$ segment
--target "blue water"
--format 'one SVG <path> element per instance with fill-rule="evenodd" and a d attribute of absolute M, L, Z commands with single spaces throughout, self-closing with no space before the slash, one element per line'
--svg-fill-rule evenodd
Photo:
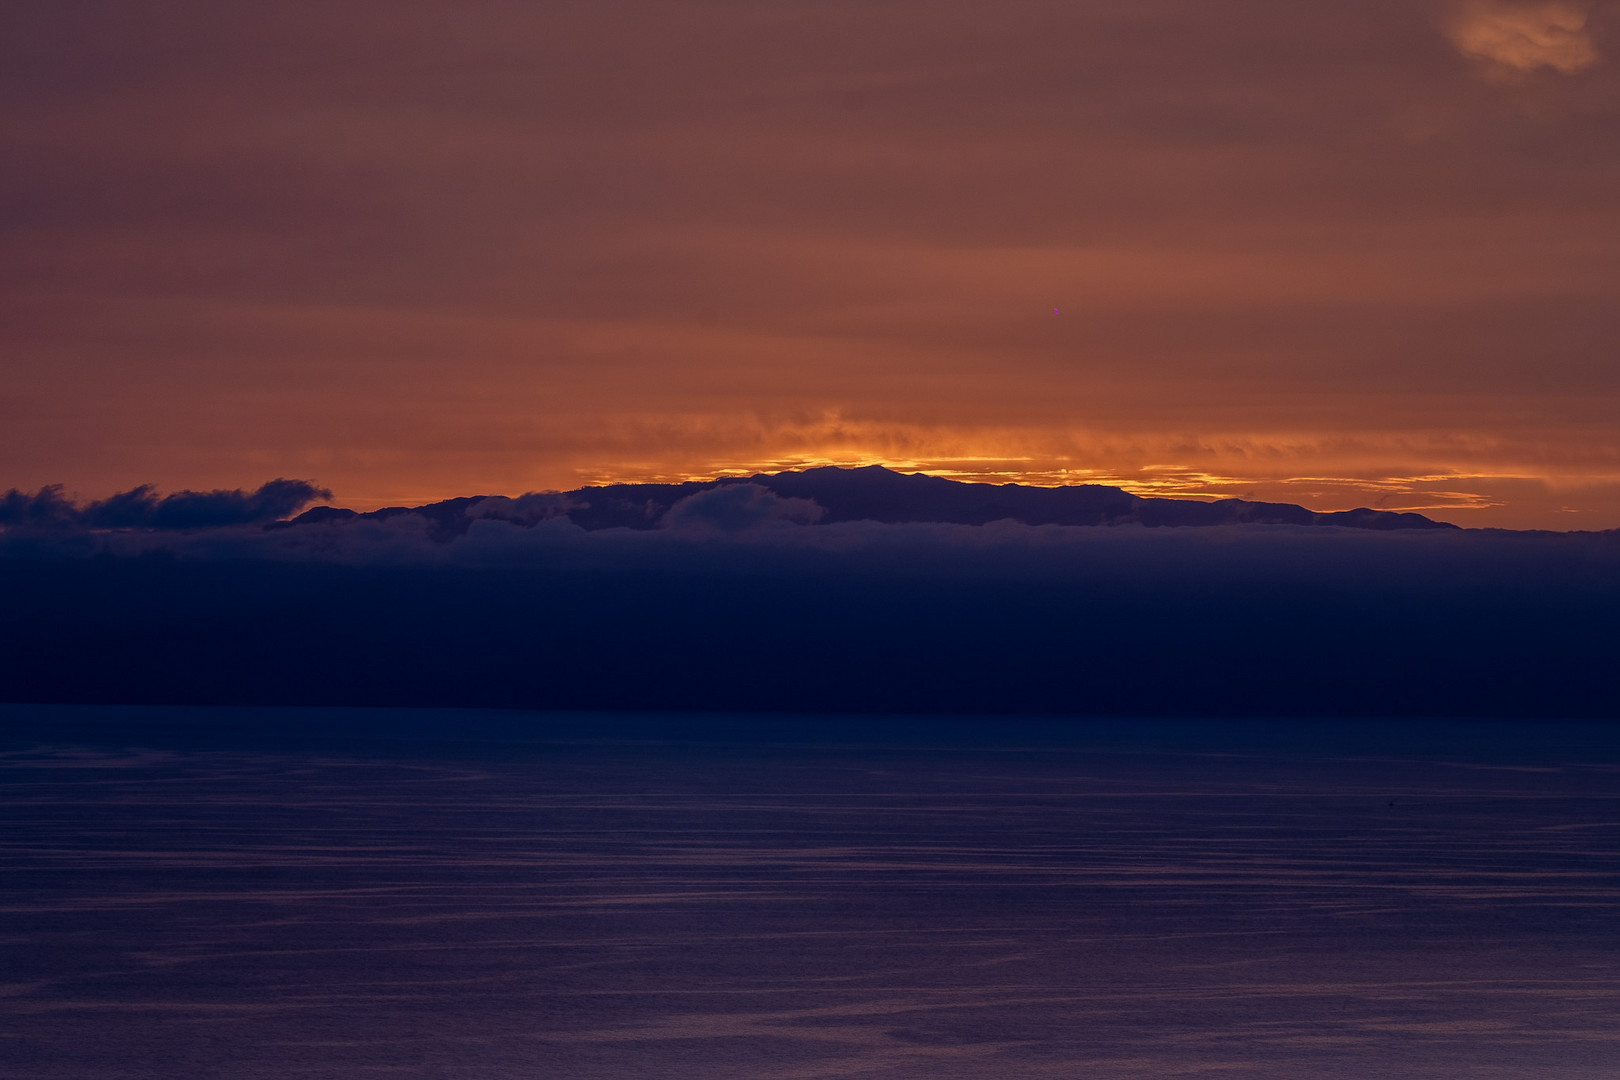
<path fill-rule="evenodd" d="M 36 1078 L 876 1078 L 1606 1078 L 1620 1075 L 1620 732 L 1605 724 L 1057 722 L 659 717 L 357 710 L 57 709 L 0 707 L 0 1076 Z"/>

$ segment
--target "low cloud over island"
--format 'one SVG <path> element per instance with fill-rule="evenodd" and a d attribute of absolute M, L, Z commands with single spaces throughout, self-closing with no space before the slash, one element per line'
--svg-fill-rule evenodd
<path fill-rule="evenodd" d="M 872 466 L 860 468 L 827 467 L 704 481 L 617 484 L 557 492 L 459 497 L 419 506 L 393 506 L 363 513 L 325 505 L 292 515 L 332 493 L 306 480 L 275 479 L 254 490 L 184 491 L 160 497 L 150 484 L 81 505 L 57 486 L 0 494 L 0 529 L 13 547 L 42 552 L 50 550 L 128 553 L 155 549 L 205 553 L 224 536 L 238 544 L 237 554 L 331 556 L 364 548 L 368 539 L 416 534 L 443 546 L 493 522 L 526 529 L 558 519 L 590 532 L 618 529 L 737 534 L 768 526 L 852 523 L 965 525 L 1205 527 L 1233 525 L 1280 525 L 1378 530 L 1450 530 L 1456 527 L 1415 513 L 1367 509 L 1319 513 L 1294 504 L 1225 499 L 1208 502 L 1139 496 L 1115 487 L 1092 484 L 1053 488 L 969 483 Z M 234 526 L 260 526 L 264 535 L 255 546 L 248 532 L 218 533 Z M 179 543 L 170 533 L 186 533 L 195 543 Z"/>
<path fill-rule="evenodd" d="M 1458 530 L 1411 515 L 1323 515 L 1281 504 L 1205 504 L 1138 499 L 1113 489 L 1007 489 L 861 470 L 817 470 L 696 485 L 642 485 L 510 497 L 484 496 L 362 514 L 327 505 L 296 513 L 325 494 L 311 482 L 278 480 L 255 490 L 158 496 L 146 488 L 81 507 L 55 492 L 6 496 L 0 574 L 9 601 L 0 617 L 0 683 L 7 701 L 293 704 L 461 705 L 527 708 L 1137 715 L 1411 715 L 1615 716 L 1620 710 L 1611 661 L 1620 650 L 1620 535 Z M 1155 523 L 1155 514 L 1206 515 L 1207 525 Z"/>

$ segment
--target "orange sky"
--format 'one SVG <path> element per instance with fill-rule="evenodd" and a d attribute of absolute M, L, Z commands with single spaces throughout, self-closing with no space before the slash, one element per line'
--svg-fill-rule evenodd
<path fill-rule="evenodd" d="M 1419 510 L 1463 525 L 1620 528 L 1620 20 L 1616 4 L 1132 0 L 1118 3 L 778 0 L 390 3 L 12 2 L 0 15 L 0 488 L 60 482 L 88 497 L 150 481 L 166 488 L 254 485 L 273 476 L 313 477 L 354 507 L 625 479 L 702 476 L 803 464 L 880 462 L 963 477 L 1117 483 L 1136 491 Z"/>

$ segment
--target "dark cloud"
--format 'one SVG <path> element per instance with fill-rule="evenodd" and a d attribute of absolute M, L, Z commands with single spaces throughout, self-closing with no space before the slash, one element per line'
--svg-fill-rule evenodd
<path fill-rule="evenodd" d="M 77 505 L 63 493 L 63 485 L 49 485 L 32 494 L 12 489 L 0 496 L 0 526 L 40 529 L 57 529 L 75 526 L 81 523 L 81 513 Z"/>
<path fill-rule="evenodd" d="M 0 496 L 0 527 L 30 529 L 122 529 L 191 530 L 264 523 L 288 517 L 314 500 L 331 498 L 331 492 L 308 481 L 277 478 L 253 490 L 180 491 L 161 497 L 152 485 L 143 485 L 82 506 L 63 495 L 62 485 L 48 486 L 31 495 L 14 489 Z"/>

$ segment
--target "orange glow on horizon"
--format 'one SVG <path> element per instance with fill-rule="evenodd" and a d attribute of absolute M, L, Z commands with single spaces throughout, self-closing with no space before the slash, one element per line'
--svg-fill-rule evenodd
<path fill-rule="evenodd" d="M 0 490 L 57 484 L 95 499 L 148 482 L 166 491 L 243 488 L 277 476 L 314 479 L 355 509 L 627 481 L 679 481 L 828 465 L 871 465 L 986 483 L 1113 485 L 1143 495 L 1414 511 L 1463 525 L 1620 529 L 1620 217 L 1616 11 L 1584 0 L 1441 0 L 1429 5 L 1309 5 L 1258 0 L 1238 18 L 1224 5 L 949 5 L 924 20 L 904 4 L 849 10 L 837 4 L 668 5 L 356 4 L 204 6 L 189 14 L 83 20 L 72 5 L 36 5 L 52 62 L 17 69 L 0 138 L 13 214 L 1 222 L 8 276 L 0 295 Z"/>
<path fill-rule="evenodd" d="M 901 473 L 929 475 L 966 483 L 1052 488 L 1083 485 L 1115 486 L 1138 496 L 1209 501 L 1228 499 L 1268 502 L 1296 502 L 1310 509 L 1327 512 L 1374 505 L 1419 513 L 1494 509 L 1504 504 L 1480 492 L 1419 488 L 1426 483 L 1468 481 L 1469 477 L 1450 475 L 1363 478 L 1345 477 L 1250 477 L 1219 475 L 1178 466 L 1147 465 L 1134 472 L 1077 468 L 992 457 L 898 461 L 877 456 L 789 457 L 753 463 L 728 463 L 697 471 L 669 471 L 648 467 L 581 473 L 580 487 L 646 483 L 675 484 L 827 467 L 856 468 L 879 466 Z"/>
<path fill-rule="evenodd" d="M 572 469 L 548 484 L 456 484 L 433 489 L 398 490 L 369 498 L 348 496 L 340 489 L 334 502 L 364 511 L 386 505 L 416 505 L 468 494 L 520 494 L 526 490 L 562 490 L 615 484 L 696 482 L 824 467 L 858 468 L 877 465 L 902 473 L 919 473 L 963 482 L 1051 487 L 1091 484 L 1117 487 L 1140 496 L 1207 501 L 1232 498 L 1261 502 L 1293 503 L 1320 512 L 1369 508 L 1416 513 L 1470 527 L 1600 529 L 1620 526 L 1620 476 L 1573 481 L 1521 471 L 1499 473 L 1476 469 L 1446 472 L 1325 470 L 1311 473 L 1242 473 L 1235 470 L 1159 463 L 1080 467 L 1072 457 L 1051 458 L 986 454 L 943 457 L 906 457 L 851 451 L 714 461 L 682 467 L 645 461 L 625 461 L 611 467 Z"/>

